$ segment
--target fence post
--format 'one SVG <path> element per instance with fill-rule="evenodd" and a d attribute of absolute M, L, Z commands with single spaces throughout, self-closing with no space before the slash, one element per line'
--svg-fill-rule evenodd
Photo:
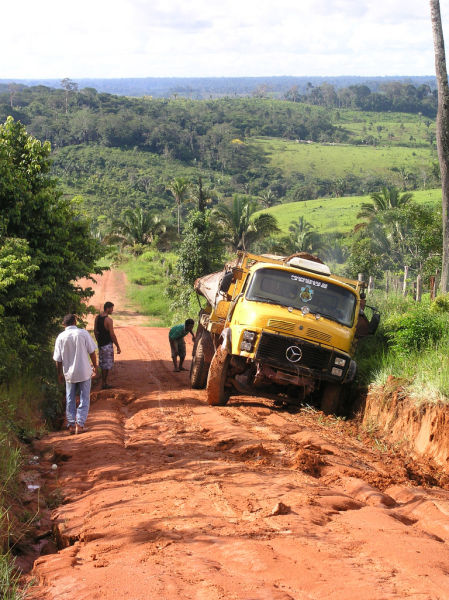
<path fill-rule="evenodd" d="M 368 291 L 368 293 L 372 292 L 372 291 L 374 288 L 374 280 L 373 276 L 369 276 Z"/>
<path fill-rule="evenodd" d="M 416 295 L 415 297 L 417 302 L 421 302 L 422 294 L 422 279 L 421 274 L 418 274 L 416 281 Z"/>
<path fill-rule="evenodd" d="M 430 297 L 432 301 L 435 299 L 436 281 L 436 280 L 435 276 L 430 276 L 429 284 L 430 290 Z"/>
<path fill-rule="evenodd" d="M 404 274 L 402 291 L 402 295 L 405 297 L 407 293 L 407 279 L 409 266 L 404 266 Z"/>

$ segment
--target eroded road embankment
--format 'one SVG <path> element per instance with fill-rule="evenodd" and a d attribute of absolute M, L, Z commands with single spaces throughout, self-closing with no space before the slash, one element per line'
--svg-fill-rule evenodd
<path fill-rule="evenodd" d="M 38 558 L 34 571 L 40 583 L 32 592 L 32 598 L 67 600 L 109 600 L 188 599 L 203 600 L 372 599 L 411 598 L 420 600 L 449 598 L 449 493 L 437 485 L 439 475 L 424 463 L 418 464 L 357 433 L 355 426 L 307 410 L 294 414 L 274 410 L 272 402 L 261 398 L 233 397 L 227 407 L 208 407 L 202 391 L 189 390 L 187 373 L 172 373 L 166 330 L 133 326 L 132 315 L 123 316 L 115 321 L 122 351 L 111 379 L 115 389 L 94 392 L 88 432 L 78 437 L 55 433 L 44 443 L 53 446 L 59 459 L 58 484 L 64 501 L 53 513 L 59 553 Z M 107 299 L 117 300 L 113 276 L 108 277 Z"/>

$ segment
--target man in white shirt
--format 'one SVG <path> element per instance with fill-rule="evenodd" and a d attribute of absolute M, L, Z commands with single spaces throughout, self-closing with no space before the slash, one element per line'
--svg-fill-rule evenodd
<path fill-rule="evenodd" d="M 76 315 L 71 314 L 64 316 L 63 323 L 65 329 L 56 339 L 53 358 L 56 363 L 59 383 L 66 383 L 66 412 L 67 424 L 70 434 L 86 432 L 84 425 L 88 415 L 90 402 L 91 377 L 97 373 L 96 345 L 89 333 L 85 329 L 81 329 L 76 326 Z M 78 383 L 80 393 L 80 402 L 77 410 L 76 406 L 76 387 Z"/>

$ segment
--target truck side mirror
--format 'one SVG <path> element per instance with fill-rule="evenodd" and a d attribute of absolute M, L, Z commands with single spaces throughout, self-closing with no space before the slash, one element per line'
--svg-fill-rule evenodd
<path fill-rule="evenodd" d="M 234 272 L 230 271 L 226 273 L 225 274 L 221 281 L 219 290 L 221 291 L 219 292 L 227 293 L 231 284 L 233 277 L 233 273 Z"/>
<path fill-rule="evenodd" d="M 376 331 L 379 325 L 380 321 L 380 313 L 376 312 L 374 312 L 372 317 L 369 323 L 369 334 L 373 335 Z"/>

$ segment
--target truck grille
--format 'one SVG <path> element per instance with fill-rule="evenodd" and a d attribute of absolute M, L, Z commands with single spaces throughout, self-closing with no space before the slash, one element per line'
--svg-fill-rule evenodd
<path fill-rule="evenodd" d="M 295 372 L 302 368 L 311 369 L 318 371 L 328 371 L 331 361 L 332 355 L 332 351 L 304 341 L 300 339 L 267 333 L 263 333 L 256 353 L 256 360 L 262 360 L 268 364 L 287 370 Z M 302 352 L 301 360 L 296 363 L 289 362 L 286 357 L 286 351 L 291 346 L 296 346 L 300 348 Z"/>

